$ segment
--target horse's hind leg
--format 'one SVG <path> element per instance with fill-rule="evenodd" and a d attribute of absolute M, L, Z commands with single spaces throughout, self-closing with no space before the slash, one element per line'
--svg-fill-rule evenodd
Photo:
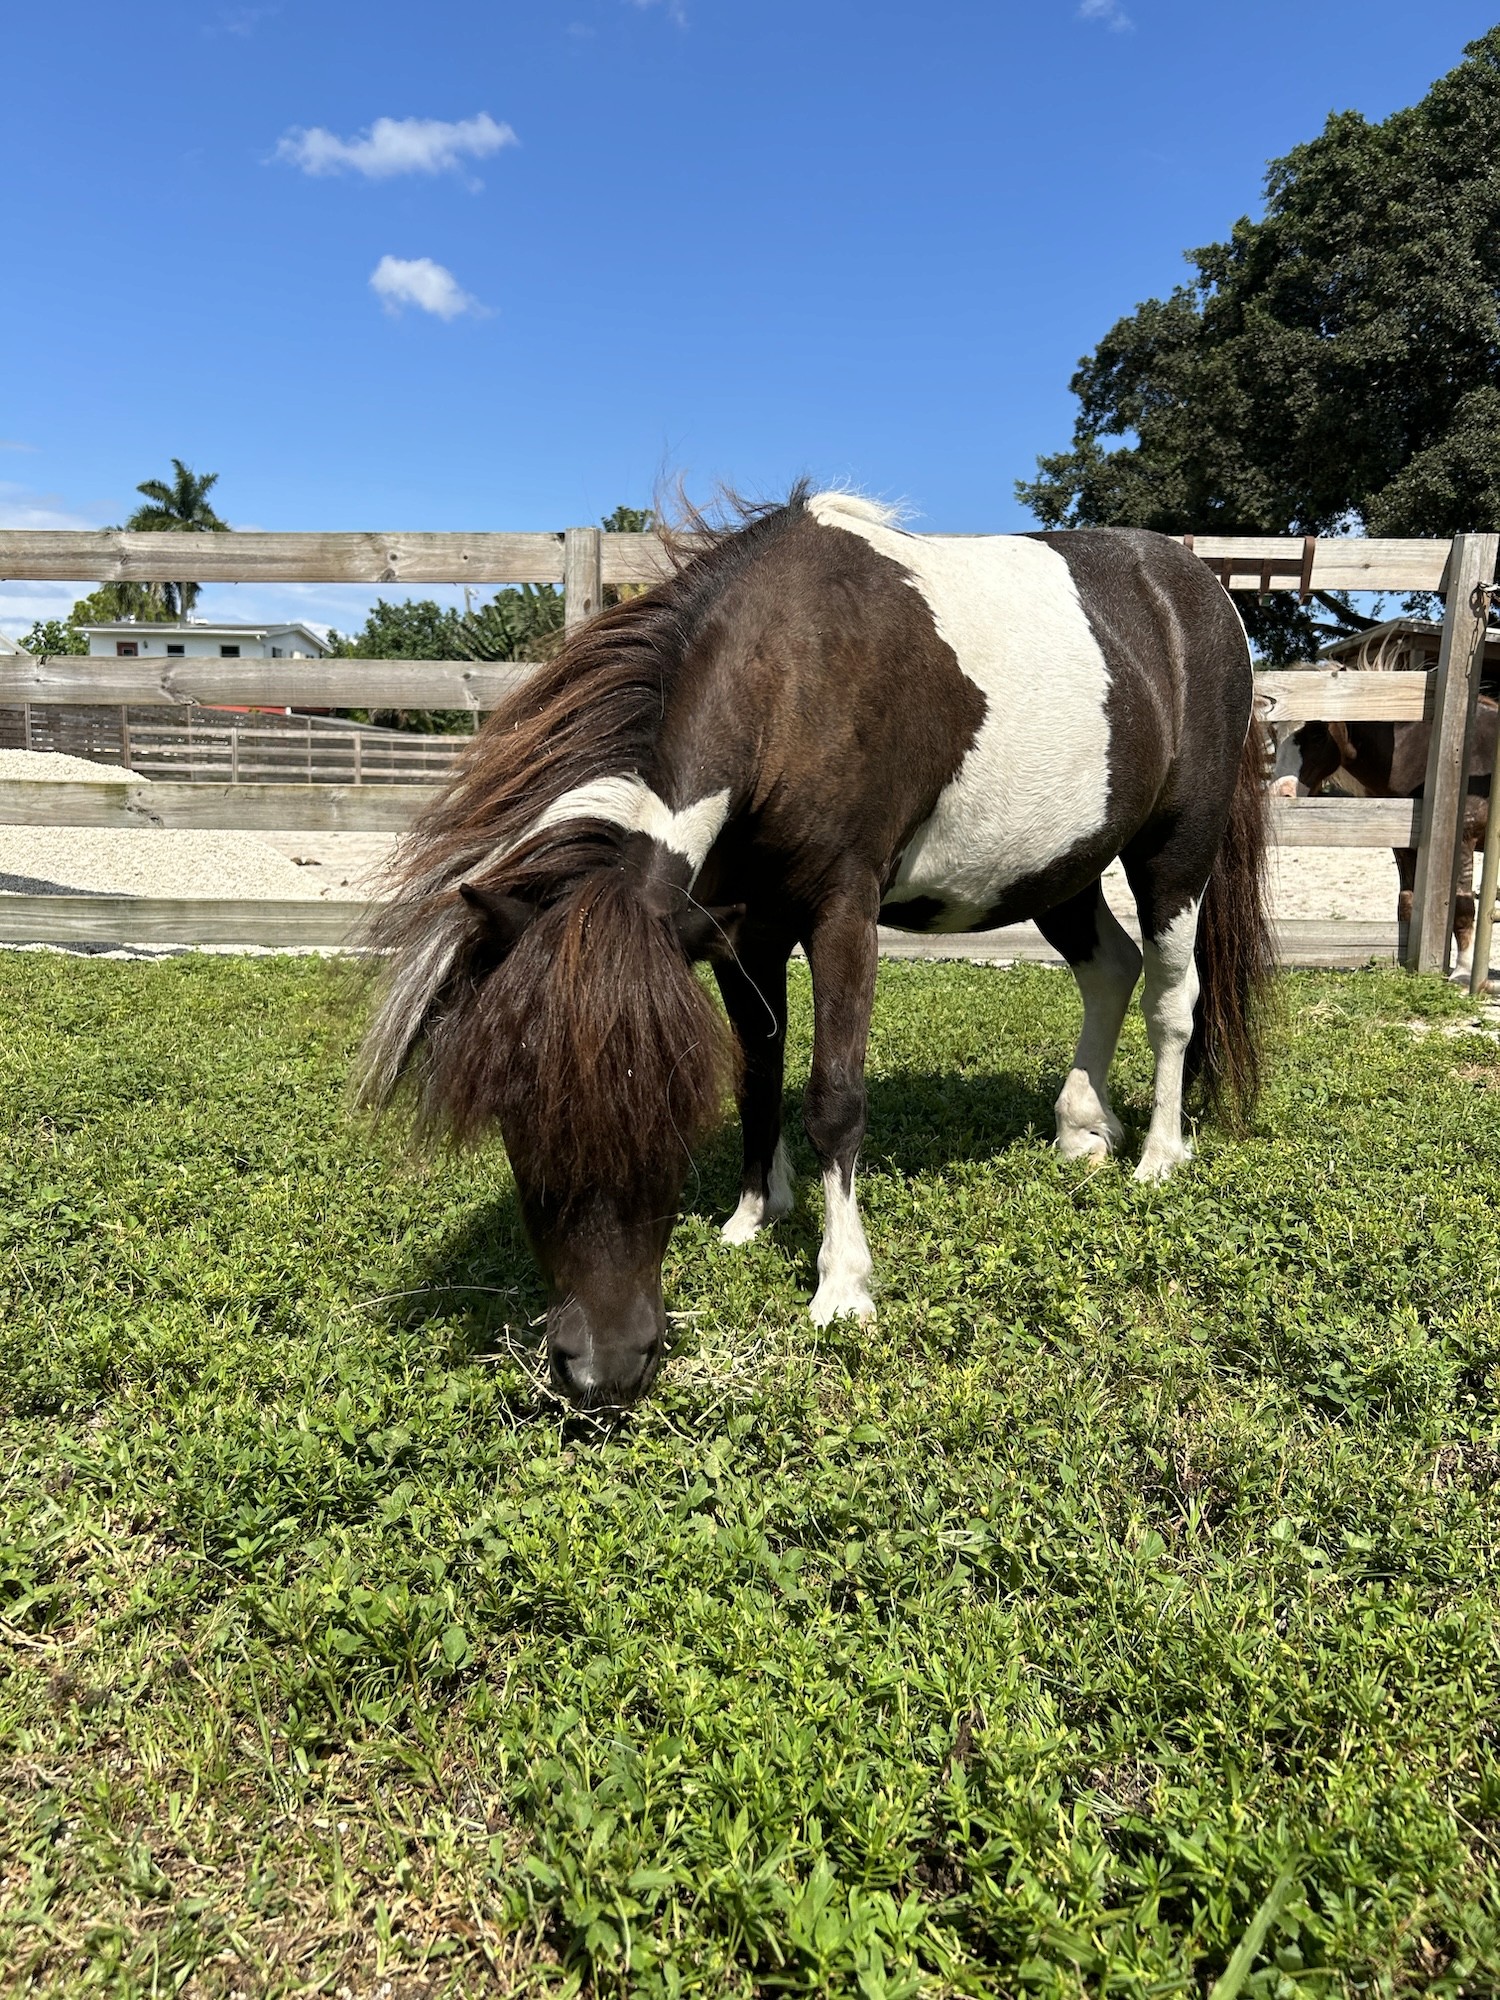
<path fill-rule="evenodd" d="M 744 1150 L 740 1202 L 720 1232 L 725 1243 L 749 1243 L 762 1227 L 789 1214 L 795 1202 L 795 1184 L 782 1131 L 782 1109 L 787 1010 L 787 946 L 758 939 L 743 939 L 735 959 L 716 965 L 715 975 L 742 1053 L 739 1098 Z"/>
<path fill-rule="evenodd" d="M 1138 839 L 1122 856 L 1141 920 L 1144 968 L 1143 1010 L 1155 1064 L 1154 1109 L 1147 1137 L 1134 1177 L 1139 1181 L 1161 1181 L 1192 1155 L 1182 1129 L 1184 1069 L 1200 987 L 1195 955 L 1200 904 L 1213 862 L 1213 851 L 1204 852 L 1199 837 L 1178 828 L 1158 845 L 1148 838 Z"/>
<path fill-rule="evenodd" d="M 865 1055 L 878 966 L 877 925 L 879 889 L 873 877 L 840 888 L 820 909 L 806 943 L 814 1000 L 814 1048 L 804 1107 L 805 1128 L 821 1168 L 825 1195 L 825 1228 L 818 1259 L 819 1285 L 810 1307 L 813 1321 L 820 1326 L 846 1314 L 868 1321 L 876 1315 L 871 1293 L 873 1267 L 855 1196 L 855 1168 L 866 1122 Z"/>
<path fill-rule="evenodd" d="M 1072 1067 L 1055 1106 L 1057 1149 L 1064 1159 L 1103 1159 L 1119 1148 L 1124 1133 L 1109 1103 L 1108 1074 L 1128 1005 L 1141 971 L 1142 954 L 1115 917 L 1098 882 L 1037 920 L 1044 937 L 1066 957 L 1083 1000 L 1083 1020 Z"/>

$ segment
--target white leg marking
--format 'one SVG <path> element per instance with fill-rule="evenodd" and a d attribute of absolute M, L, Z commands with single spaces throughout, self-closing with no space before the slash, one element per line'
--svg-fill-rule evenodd
<path fill-rule="evenodd" d="M 840 1170 L 836 1166 L 824 1172 L 825 1229 L 818 1260 L 820 1284 L 810 1306 L 812 1321 L 821 1327 L 842 1316 L 852 1316 L 863 1322 L 875 1319 L 875 1309 L 870 1290 L 873 1266 L 858 1210 L 852 1177 L 846 1194 Z"/>
<path fill-rule="evenodd" d="M 783 1218 L 791 1212 L 795 1201 L 795 1183 L 784 1138 L 778 1141 L 768 1178 L 768 1189 L 765 1195 L 748 1191 L 743 1194 L 735 1213 L 722 1225 L 721 1238 L 727 1244 L 738 1245 L 750 1242 L 764 1226 Z"/>
<path fill-rule="evenodd" d="M 1194 956 L 1199 907 L 1195 900 L 1179 913 L 1160 936 L 1144 944 L 1144 1011 L 1156 1068 L 1153 1118 L 1134 1178 L 1141 1182 L 1162 1181 L 1192 1155 L 1182 1132 L 1183 1065 L 1192 1030 L 1199 983 Z"/>
<path fill-rule="evenodd" d="M 1473 941 L 1472 936 L 1468 945 L 1458 952 L 1450 978 L 1457 983 L 1467 984 L 1472 970 L 1473 958 Z"/>
<path fill-rule="evenodd" d="M 1116 1151 L 1125 1136 L 1108 1098 L 1108 1073 L 1128 1005 L 1141 971 L 1142 955 L 1100 894 L 1097 913 L 1098 941 L 1093 957 L 1072 968 L 1083 1000 L 1084 1015 L 1073 1066 L 1056 1103 L 1056 1148 L 1064 1159 L 1103 1159 Z"/>

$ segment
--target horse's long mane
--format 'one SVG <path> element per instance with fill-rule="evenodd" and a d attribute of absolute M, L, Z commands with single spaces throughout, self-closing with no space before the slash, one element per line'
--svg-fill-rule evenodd
<path fill-rule="evenodd" d="M 380 955 L 384 989 L 364 1046 L 358 1086 L 362 1103 L 381 1110 L 410 1077 L 419 1131 L 466 1141 L 500 1120 L 510 1143 L 534 1145 L 533 1171 L 563 1200 L 597 1186 L 625 1187 L 635 1165 L 674 1143 L 690 1148 L 721 1110 L 729 1062 L 724 1026 L 666 921 L 649 909 L 619 864 L 621 832 L 603 823 L 571 821 L 532 832 L 546 808 L 575 787 L 644 767 L 690 645 L 725 586 L 803 514 L 807 489 L 800 484 L 784 505 L 739 509 L 726 526 L 694 513 L 666 539 L 674 570 L 666 579 L 584 625 L 495 711 L 440 795 L 405 837 L 391 870 L 391 894 L 368 928 L 367 941 Z M 490 928 L 459 894 L 460 882 L 527 900 L 540 912 L 508 953 L 497 953 Z"/>

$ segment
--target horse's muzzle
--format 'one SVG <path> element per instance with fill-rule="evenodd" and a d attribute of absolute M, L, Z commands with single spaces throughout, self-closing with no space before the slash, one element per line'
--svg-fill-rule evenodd
<path fill-rule="evenodd" d="M 548 1340 L 550 1375 L 554 1388 L 578 1408 L 597 1411 L 631 1406 L 647 1392 L 659 1369 L 664 1345 L 665 1314 L 660 1300 L 639 1295 L 605 1316 L 593 1313 L 573 1294 L 548 1310 Z"/>

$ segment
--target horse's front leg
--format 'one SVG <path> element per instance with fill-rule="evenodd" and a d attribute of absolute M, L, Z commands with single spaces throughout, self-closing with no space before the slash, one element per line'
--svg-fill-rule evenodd
<path fill-rule="evenodd" d="M 825 1228 L 818 1259 L 819 1285 L 810 1307 L 813 1321 L 822 1326 L 845 1314 L 867 1322 L 876 1313 L 871 1294 L 873 1266 L 857 1206 L 855 1180 L 857 1157 L 866 1126 L 865 1055 L 877 973 L 878 882 L 872 876 L 843 883 L 822 905 L 806 942 L 814 1001 L 814 1048 L 804 1108 L 804 1126 L 821 1168 L 825 1195 Z"/>
<path fill-rule="evenodd" d="M 790 1214 L 795 1202 L 795 1184 L 781 1126 L 787 1011 L 786 966 L 790 948 L 785 942 L 742 938 L 735 958 L 716 964 L 715 975 L 742 1053 L 739 1095 L 743 1140 L 743 1166 L 739 1204 L 720 1232 L 725 1243 L 748 1243 L 763 1227 Z"/>

